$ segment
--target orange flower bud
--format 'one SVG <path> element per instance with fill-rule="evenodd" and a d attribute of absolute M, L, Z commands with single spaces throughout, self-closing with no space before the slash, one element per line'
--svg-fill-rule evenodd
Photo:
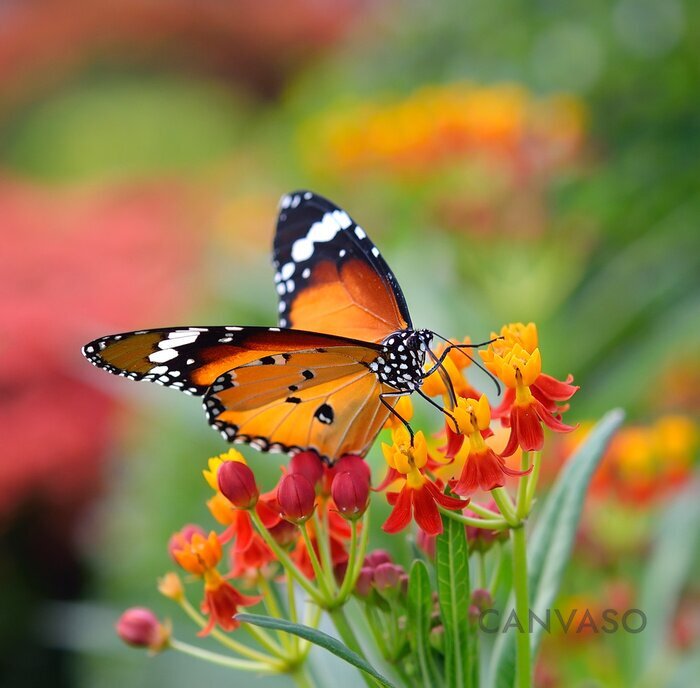
<path fill-rule="evenodd" d="M 173 572 L 169 572 L 163 577 L 159 579 L 157 587 L 159 592 L 165 596 L 177 602 L 184 600 L 184 590 L 182 582 L 179 576 Z"/>

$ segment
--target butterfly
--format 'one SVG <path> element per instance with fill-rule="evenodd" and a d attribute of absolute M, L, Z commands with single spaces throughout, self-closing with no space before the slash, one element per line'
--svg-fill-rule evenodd
<path fill-rule="evenodd" d="M 366 233 L 345 211 L 310 191 L 298 191 L 282 197 L 274 239 L 273 258 L 279 313 L 279 327 L 191 326 L 145 330 L 104 336 L 85 345 L 82 352 L 96 367 L 132 380 L 153 382 L 202 398 L 207 421 L 229 442 L 246 443 L 261 451 L 293 453 L 312 449 L 330 464 L 346 454 L 364 456 L 391 413 L 410 425 L 394 410 L 399 397 L 419 391 L 426 376 L 442 363 L 431 351 L 432 331 L 413 328 L 406 301 L 394 275 Z M 424 370 L 427 354 L 436 362 L 430 371 Z"/>

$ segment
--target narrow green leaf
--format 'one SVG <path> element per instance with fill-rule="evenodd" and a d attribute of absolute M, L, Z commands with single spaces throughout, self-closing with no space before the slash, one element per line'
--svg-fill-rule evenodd
<path fill-rule="evenodd" d="M 300 624 L 293 623 L 287 620 L 261 615 L 242 613 L 236 615 L 236 619 L 243 623 L 249 623 L 264 628 L 283 631 L 295 635 L 323 648 L 372 677 L 383 686 L 393 688 L 393 684 L 375 670 L 372 666 L 356 653 L 335 638 L 317 629 Z"/>
<path fill-rule="evenodd" d="M 446 683 L 451 688 L 463 688 L 471 686 L 472 669 L 468 665 L 470 643 L 468 613 L 470 593 L 468 551 L 464 525 L 449 518 L 443 516 L 443 533 L 437 537 L 436 552 L 437 588 L 445 636 Z"/>
<path fill-rule="evenodd" d="M 697 478 L 673 500 L 657 521 L 652 552 L 642 580 L 638 608 L 644 612 L 647 622 L 644 632 L 635 637 L 634 652 L 630 664 L 631 674 L 629 684 L 636 684 L 639 678 L 647 678 L 646 674 L 656 664 L 663 664 L 664 651 L 668 651 L 668 639 L 671 635 L 669 628 L 680 597 L 693 571 L 700 535 L 697 525 L 700 521 L 700 483 Z"/>
<path fill-rule="evenodd" d="M 561 472 L 539 516 L 528 547 L 528 578 L 531 611 L 540 618 L 544 617 L 555 598 L 571 552 L 586 492 L 593 474 L 599 463 L 612 436 L 624 418 L 622 410 L 616 409 L 607 413 L 593 429 L 584 443 L 567 463 Z M 500 633 L 496 641 L 491 658 L 490 685 L 496 688 L 512 688 L 515 674 L 515 645 L 513 633 Z M 543 628 L 535 622 L 531 639 L 533 661 L 536 656 Z M 515 606 L 512 596 L 506 607 L 507 612 Z M 523 625 L 529 623 L 529 619 L 521 619 Z"/>
<path fill-rule="evenodd" d="M 408 611 L 408 636 L 410 645 L 420 670 L 423 686 L 437 686 L 439 681 L 429 640 L 432 608 L 432 597 L 428 570 L 424 562 L 420 560 L 415 560 L 411 568 L 409 577 L 407 603 Z"/>

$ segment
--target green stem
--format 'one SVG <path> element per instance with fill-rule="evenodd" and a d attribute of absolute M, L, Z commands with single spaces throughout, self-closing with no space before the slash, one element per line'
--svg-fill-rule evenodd
<path fill-rule="evenodd" d="M 487 589 L 487 579 L 486 560 L 485 553 L 481 551 L 478 553 L 479 563 L 479 584 L 482 589 Z"/>
<path fill-rule="evenodd" d="M 316 579 L 316 581 L 323 596 L 322 604 L 325 606 L 330 596 L 330 591 L 327 586 L 327 583 L 324 572 L 317 555 L 307 528 L 308 522 L 301 526 L 301 530 L 308 554 Z M 320 539 L 317 536 L 317 541 Z"/>
<path fill-rule="evenodd" d="M 519 520 L 516 515 L 515 508 L 509 495 L 503 488 L 495 488 L 490 492 L 503 517 L 510 526 L 515 527 L 519 526 Z"/>
<path fill-rule="evenodd" d="M 269 581 L 261 573 L 258 577 L 258 585 L 263 594 L 265 607 L 270 615 L 277 618 L 284 618 L 285 616 L 282 612 L 276 598 L 275 593 L 271 588 Z M 282 631 L 278 631 L 278 637 L 285 649 L 290 650 L 291 648 L 289 634 Z M 246 623 L 246 627 L 257 628 L 254 626 Z"/>
<path fill-rule="evenodd" d="M 206 650 L 175 639 L 171 637 L 169 645 L 172 649 L 208 662 L 233 669 L 260 672 L 275 672 L 275 669 L 269 663 L 257 662 L 233 658 Z"/>
<path fill-rule="evenodd" d="M 318 511 L 314 511 L 313 517 L 316 536 L 323 565 L 323 571 L 327 588 L 330 593 L 334 593 L 337 589 L 334 574 L 329 542 L 330 530 L 328 522 L 328 510 L 327 505 L 324 509 L 323 522 L 319 516 Z"/>
<path fill-rule="evenodd" d="M 516 501 L 516 515 L 519 520 L 523 520 L 526 516 L 525 509 L 527 508 L 526 499 L 530 475 L 522 476 L 519 480 Z M 527 470 L 530 465 L 530 452 L 523 451 L 521 458 L 521 470 Z"/>
<path fill-rule="evenodd" d="M 502 518 L 494 519 L 478 519 L 464 516 L 458 512 L 450 510 L 438 505 L 438 508 L 441 513 L 452 520 L 462 523 L 465 525 L 490 530 L 502 530 L 509 527 L 509 523 Z"/>
<path fill-rule="evenodd" d="M 328 612 L 341 638 L 348 648 L 352 650 L 362 658 L 367 659 L 346 617 L 342 607 L 340 607 Z M 359 671 L 366 685 L 372 688 L 377 684 L 373 679 L 362 671 Z"/>
<path fill-rule="evenodd" d="M 530 453 L 533 463 L 533 467 L 532 471 L 528 477 L 527 486 L 525 497 L 524 516 L 528 516 L 531 510 L 535 492 L 537 486 L 541 463 L 542 455 L 540 451 Z"/>
<path fill-rule="evenodd" d="M 526 542 L 525 530 L 522 526 L 512 530 L 511 535 L 513 550 L 513 583 L 515 598 L 515 611 L 522 630 L 516 627 L 516 688 L 531 688 L 531 663 L 529 622 L 529 605 Z"/>
<path fill-rule="evenodd" d="M 289 615 L 289 620 L 294 623 L 298 623 L 298 617 L 296 603 L 296 598 L 293 579 L 288 574 L 286 578 L 287 596 L 287 603 Z M 289 639 L 291 647 L 294 653 L 298 655 L 300 651 L 299 644 L 299 637 L 290 634 Z"/>
<path fill-rule="evenodd" d="M 290 675 L 295 684 L 300 688 L 315 688 L 316 685 L 306 667 L 300 666 L 293 672 Z"/>
<path fill-rule="evenodd" d="M 474 502 L 470 501 L 466 508 L 466 509 L 475 513 L 483 518 L 488 519 L 495 519 L 500 518 L 499 514 L 484 506 Z"/>
<path fill-rule="evenodd" d="M 219 642 L 222 645 L 248 659 L 255 660 L 266 663 L 278 661 L 267 655 L 245 645 L 233 639 L 221 632 L 218 628 L 213 628 L 209 635 Z M 196 610 L 184 596 L 180 603 L 180 605 L 185 612 L 200 628 L 204 628 L 207 624 L 207 620 L 200 614 Z M 260 637 L 253 635 L 260 644 L 273 654 L 280 658 L 284 656 L 280 647 L 264 632 Z M 251 625 L 245 624 L 246 628 Z"/>
<path fill-rule="evenodd" d="M 353 590 L 356 579 L 355 571 L 356 567 L 356 563 L 358 556 L 358 544 L 357 539 L 358 521 L 351 521 L 351 532 L 350 551 L 345 575 L 341 586 L 334 603 L 339 606 L 345 602 Z M 365 531 L 367 530 L 365 525 Z"/>
<path fill-rule="evenodd" d="M 293 562 L 288 555 L 277 543 L 263 524 L 260 518 L 254 509 L 250 511 L 251 517 L 259 533 L 265 542 L 274 553 L 280 563 L 285 569 L 290 576 L 297 580 L 299 584 L 310 596 L 315 602 L 321 602 L 323 599 L 319 592 L 308 580 Z"/>

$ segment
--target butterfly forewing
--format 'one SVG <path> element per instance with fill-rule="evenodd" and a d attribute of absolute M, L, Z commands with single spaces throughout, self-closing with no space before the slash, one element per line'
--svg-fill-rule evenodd
<path fill-rule="evenodd" d="M 96 366 L 114 374 L 132 379 L 149 381 L 178 389 L 188 394 L 203 395 L 212 383 L 223 373 L 246 363 L 293 351 L 314 349 L 322 351 L 326 348 L 347 345 L 348 340 L 328 335 L 294 330 L 281 330 L 277 328 L 216 326 L 212 327 L 192 327 L 166 328 L 110 335 L 93 341 L 83 347 L 83 354 Z"/>
<path fill-rule="evenodd" d="M 293 451 L 301 449 L 312 449 L 331 462 L 348 453 L 364 455 L 390 413 L 378 397 L 381 392 L 388 390 L 368 367 L 376 356 L 376 351 L 362 346 L 348 346 L 325 350 L 321 356 L 315 351 L 300 351 L 248 363 L 224 374 L 213 383 L 203 402 L 209 421 L 229 441 L 246 442 L 263 451 Z"/>
<path fill-rule="evenodd" d="M 364 341 L 379 342 L 392 332 L 412 327 L 405 300 L 393 274 L 362 227 L 358 226 L 347 213 L 324 198 L 307 191 L 298 191 L 282 198 L 274 244 L 275 283 L 279 298 L 279 325 L 312 331 L 331 333 Z"/>

